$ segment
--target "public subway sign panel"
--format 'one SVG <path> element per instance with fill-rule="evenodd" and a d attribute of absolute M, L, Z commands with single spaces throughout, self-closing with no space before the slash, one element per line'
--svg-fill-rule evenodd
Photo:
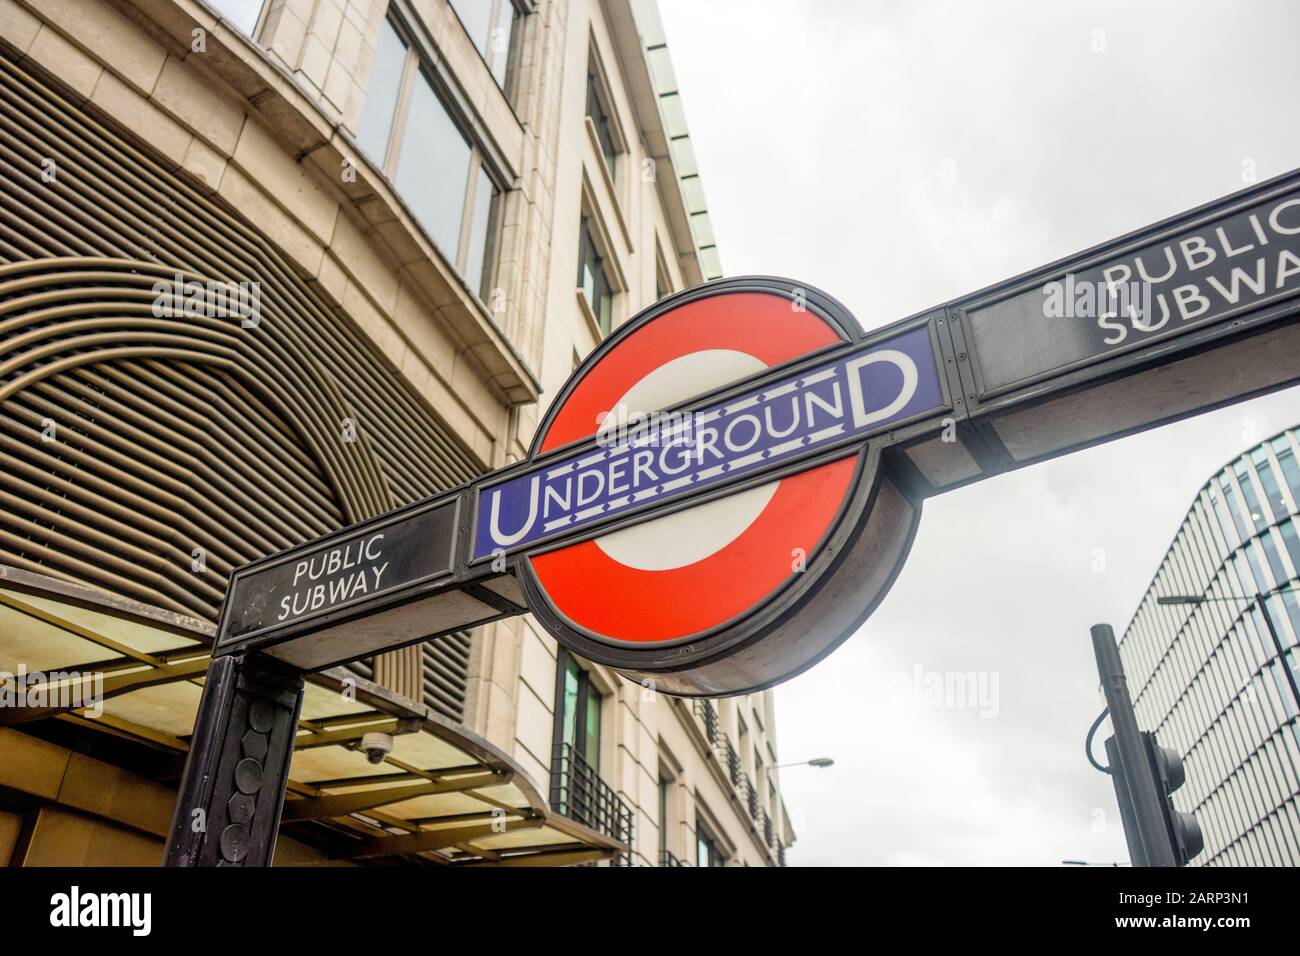
<path fill-rule="evenodd" d="M 1066 273 L 970 311 L 969 320 L 976 345 L 980 383 L 986 393 L 1016 387 L 1112 354 L 1140 349 L 1156 342 L 1281 303 L 1300 295 L 1300 190 L 1292 183 L 1276 188 L 1193 218 L 1179 217 L 1153 241 L 1110 244 L 1096 256 L 1077 257 Z"/>
<path fill-rule="evenodd" d="M 306 670 L 326 666 L 526 611 L 569 650 L 671 694 L 727 695 L 768 687 L 816 663 L 852 633 L 889 589 L 909 550 L 926 496 L 1300 379 L 1300 174 L 1291 174 L 869 333 L 834 298 L 788 278 L 748 277 L 714 282 L 673 295 L 624 323 L 589 355 L 551 402 L 523 461 L 459 487 L 239 569 L 231 583 L 216 642 L 217 655 L 259 649 Z"/>
<path fill-rule="evenodd" d="M 420 507 L 354 526 L 236 572 L 230 586 L 217 641 L 218 648 L 240 646 L 269 633 L 282 636 L 351 608 L 373 605 L 391 595 L 438 582 L 453 573 L 457 501 L 452 499 L 421 503 Z"/>

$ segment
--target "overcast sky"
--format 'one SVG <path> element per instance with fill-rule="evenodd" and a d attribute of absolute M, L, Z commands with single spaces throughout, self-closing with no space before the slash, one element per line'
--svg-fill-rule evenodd
<path fill-rule="evenodd" d="M 1280 2 L 880 2 L 812 0 L 659 0 L 727 276 L 764 272 L 795 277 L 836 295 L 868 327 L 881 325 L 1300 165 L 1300 125 L 1295 122 L 1300 4 Z M 1101 621 L 1123 631 L 1193 497 L 1210 472 L 1259 438 L 1300 421 L 1300 390 L 1294 389 L 1001 477 L 927 501 L 913 552 L 892 591 L 862 629 L 826 661 L 776 691 L 780 759 L 832 756 L 834 768 L 786 770 L 781 783 L 799 834 L 790 864 L 1056 864 L 1065 857 L 1103 862 L 1128 859 L 1109 780 L 1086 764 L 1081 742 L 1102 703 L 1087 628 Z M 982 673 L 995 708 L 930 707 L 908 697 L 916 671 Z M 1098 548 L 1104 553 L 1105 572 L 1092 571 Z"/>

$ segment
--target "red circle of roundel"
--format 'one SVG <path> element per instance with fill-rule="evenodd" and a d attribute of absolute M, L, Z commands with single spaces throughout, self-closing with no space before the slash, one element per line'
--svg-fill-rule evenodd
<path fill-rule="evenodd" d="M 718 627 L 769 597 L 793 577 L 797 549 L 810 556 L 830 527 L 851 486 L 857 456 L 851 456 L 780 479 L 778 487 L 760 513 L 729 542 L 706 557 L 683 566 L 660 570 L 629 567 L 603 551 L 597 538 L 531 557 L 534 578 L 558 611 L 574 625 L 605 639 L 644 644 L 676 640 Z M 641 380 L 669 362 L 693 353 L 718 349 L 744 352 L 771 368 L 844 340 L 834 328 L 811 310 L 792 310 L 790 298 L 762 292 L 734 292 L 699 298 L 660 315 L 618 342 L 589 370 L 565 398 L 535 448 L 538 454 L 593 435 L 601 415 L 609 410 Z M 728 383 L 701 380 L 697 395 Z"/>
<path fill-rule="evenodd" d="M 836 514 L 852 480 L 857 456 L 853 455 L 781 480 L 779 489 L 758 518 L 728 545 L 701 561 L 668 570 L 644 570 L 627 567 L 609 556 L 592 540 L 534 557 L 533 567 L 555 607 L 569 619 L 598 634 L 630 642 L 645 643 L 676 639 L 705 631 L 735 617 L 767 597 L 790 578 L 797 549 L 810 556 Z"/>
<path fill-rule="evenodd" d="M 543 436 L 537 451 L 546 452 L 594 434 L 599 415 L 606 412 L 641 379 L 665 363 L 687 354 L 712 349 L 729 349 L 746 352 L 771 367 L 841 341 L 839 335 L 823 320 L 810 311 L 793 311 L 790 299 L 766 293 L 736 292 L 692 301 L 659 317 L 628 336 L 591 368 L 564 400 Z M 725 383 L 701 383 L 701 393 Z"/>

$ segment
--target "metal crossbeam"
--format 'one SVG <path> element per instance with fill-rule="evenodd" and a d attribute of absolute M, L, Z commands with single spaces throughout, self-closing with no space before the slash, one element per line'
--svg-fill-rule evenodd
<path fill-rule="evenodd" d="M 315 820 L 355 813 L 420 797 L 459 792 L 506 784 L 513 780 L 513 772 L 492 771 L 487 773 L 404 787 L 385 788 L 357 793 L 325 796 L 287 802 L 284 807 L 282 817 L 284 821 L 301 820 Z"/>
<path fill-rule="evenodd" d="M 349 859 L 359 859 L 412 854 L 434 851 L 509 832 L 542 828 L 545 822 L 544 818 L 531 816 L 519 819 L 505 820 L 498 818 L 490 822 L 432 830 L 421 830 L 406 836 L 395 836 L 375 838 L 345 852 L 343 856 Z"/>

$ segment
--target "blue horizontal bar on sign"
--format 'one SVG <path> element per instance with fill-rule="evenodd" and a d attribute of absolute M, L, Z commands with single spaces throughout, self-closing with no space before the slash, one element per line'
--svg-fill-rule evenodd
<path fill-rule="evenodd" d="M 536 544 L 623 512 L 674 502 L 739 475 L 756 475 L 775 470 L 802 455 L 886 428 L 892 423 L 945 407 L 928 326 L 919 327 L 891 339 L 701 408 L 652 414 L 602 430 L 598 444 L 480 489 L 477 500 L 473 560 Z"/>

